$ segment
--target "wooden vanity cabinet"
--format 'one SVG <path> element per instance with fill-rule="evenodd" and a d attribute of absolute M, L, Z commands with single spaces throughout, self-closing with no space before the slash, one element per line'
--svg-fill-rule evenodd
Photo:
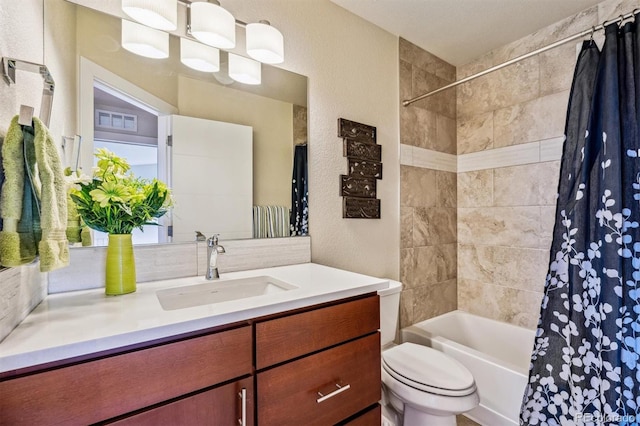
<path fill-rule="evenodd" d="M 255 319 L 222 329 L 211 330 L 208 334 L 184 336 L 134 349 L 87 359 L 67 365 L 55 365 L 0 378 L 0 425 L 80 425 L 96 423 L 122 425 L 241 425 L 246 426 L 323 425 L 374 425 L 380 422 L 378 402 L 381 398 L 379 316 L 379 300 L 376 293 Z"/>
<path fill-rule="evenodd" d="M 248 324 L 238 328 L 222 331 L 133 351 L 0 381 L 0 425 L 79 425 L 96 423 L 191 394 L 245 376 L 250 377 L 252 372 L 253 344 L 252 328 Z"/>
<path fill-rule="evenodd" d="M 282 425 L 335 425 L 370 407 L 375 407 L 381 397 L 381 362 L 379 326 L 379 300 L 376 294 L 367 297 L 255 323 L 256 343 L 257 423 L 262 426 Z M 379 414 L 376 420 L 371 425 L 381 423 Z M 377 415 L 366 412 L 369 419 Z"/>

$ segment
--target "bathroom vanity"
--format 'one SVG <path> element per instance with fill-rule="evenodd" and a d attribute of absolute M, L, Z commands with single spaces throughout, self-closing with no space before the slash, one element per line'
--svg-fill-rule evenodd
<path fill-rule="evenodd" d="M 94 290 L 48 297 L 0 346 L 0 424 L 85 424 L 101 422 L 125 425 L 190 424 L 232 425 L 337 424 L 361 425 L 379 423 L 380 375 L 379 299 L 376 290 L 387 287 L 387 281 L 312 264 L 305 264 L 225 275 L 233 276 L 269 275 L 296 286 L 294 290 L 240 300 L 165 312 L 157 301 L 156 292 L 181 280 L 143 284 L 131 298 L 101 298 Z M 109 333 L 107 322 L 91 338 L 89 330 L 101 320 L 113 319 L 117 316 L 124 322 L 113 323 L 119 334 Z M 61 332 L 61 344 L 37 341 L 39 332 Z M 80 335 L 74 339 L 62 329 L 74 323 Z M 127 309 L 146 304 L 146 313 L 128 314 Z M 126 316 L 134 317 L 128 333 L 123 330 Z M 72 318 L 74 311 L 86 317 Z"/>

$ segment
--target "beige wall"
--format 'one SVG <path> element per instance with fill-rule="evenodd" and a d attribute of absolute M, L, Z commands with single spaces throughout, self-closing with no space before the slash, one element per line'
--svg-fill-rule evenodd
<path fill-rule="evenodd" d="M 401 297 L 401 327 L 457 309 L 456 285 L 456 173 L 424 167 L 401 165 L 401 194 L 401 263 L 400 278 L 404 285 Z M 456 154 L 456 99 L 454 90 L 406 107 L 400 107 L 400 140 L 403 145 L 448 154 Z M 401 38 L 399 42 L 400 100 L 411 98 L 455 80 L 455 67 Z"/>
<path fill-rule="evenodd" d="M 60 142 L 62 135 L 71 136 L 76 133 L 75 96 L 76 75 L 75 70 L 75 60 L 67 51 L 49 48 L 56 42 L 69 43 L 75 33 L 75 25 L 74 8 L 65 2 L 50 0 L 28 0 L 24 1 L 0 0 L 0 55 L 47 65 L 56 81 L 56 88 L 51 119 L 50 129 L 55 141 Z M 0 271 L 0 341 L 46 296 L 47 275 L 39 272 L 38 263 L 31 265 Z M 4 134 L 12 117 L 18 113 L 21 104 L 33 106 L 38 116 L 43 82 L 39 75 L 18 71 L 16 75 L 17 84 L 10 86 L 6 85 L 4 81 L 0 81 L 0 134 Z M 43 18 L 45 12 L 63 18 L 68 25 L 54 30 Z"/>
<path fill-rule="evenodd" d="M 190 78 L 179 76 L 178 109 L 181 115 L 234 123 L 253 127 L 253 205 L 277 205 L 291 207 L 291 185 L 293 158 L 293 109 L 291 104 L 216 85 Z"/>
<path fill-rule="evenodd" d="M 310 232 L 312 239 L 312 261 L 319 263 L 376 276 L 397 278 L 399 269 L 399 179 L 397 38 L 326 0 L 226 0 L 224 6 L 242 20 L 253 21 L 267 19 L 284 33 L 286 57 L 282 67 L 309 77 L 309 146 Z M 384 179 L 378 182 L 378 196 L 381 200 L 381 220 L 342 219 L 342 200 L 338 193 L 339 175 L 346 173 L 347 161 L 342 155 L 342 142 L 337 136 L 337 120 L 341 117 L 377 126 L 378 132 L 378 143 L 382 145 Z"/>
<path fill-rule="evenodd" d="M 560 153 L 557 148 L 562 140 L 567 103 L 576 57 L 576 43 L 570 43 L 461 86 L 458 90 L 457 109 L 458 156 L 482 152 L 490 154 L 509 148 L 510 152 L 504 159 L 513 163 L 531 163 L 486 169 L 480 159 L 458 175 L 458 305 L 461 309 L 491 318 L 531 328 L 536 327 L 548 263 L 554 218 Z M 518 41 L 497 49 L 458 69 L 458 79 L 535 49 L 637 8 L 640 2 L 608 0 L 581 13 L 552 25 Z M 536 161 L 527 160 L 526 149 L 537 143 L 541 154 Z M 552 151 L 555 155 L 542 155 Z"/>

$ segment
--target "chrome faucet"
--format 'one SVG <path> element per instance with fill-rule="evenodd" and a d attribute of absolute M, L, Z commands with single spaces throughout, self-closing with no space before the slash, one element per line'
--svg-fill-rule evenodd
<path fill-rule="evenodd" d="M 219 234 L 215 234 L 211 237 L 207 239 L 207 249 L 208 268 L 205 277 L 208 280 L 212 280 L 220 278 L 217 265 L 217 260 L 218 254 L 225 253 L 225 248 L 221 245 L 218 244 Z"/>

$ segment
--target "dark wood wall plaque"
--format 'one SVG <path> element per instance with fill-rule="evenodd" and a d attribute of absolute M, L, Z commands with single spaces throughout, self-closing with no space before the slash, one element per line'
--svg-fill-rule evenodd
<path fill-rule="evenodd" d="M 380 162 L 381 160 L 381 145 L 362 142 L 350 139 L 344 139 L 343 148 L 343 156 L 351 158 L 356 158 Z"/>
<path fill-rule="evenodd" d="M 380 218 L 380 199 L 370 199 L 347 197 L 343 197 L 343 218 L 355 218 L 376 219 Z"/>
<path fill-rule="evenodd" d="M 382 179 L 382 163 L 362 160 L 358 159 L 350 158 L 348 160 L 348 166 L 349 174 L 353 176 L 360 177 L 370 177 L 378 179 Z"/>
<path fill-rule="evenodd" d="M 367 125 L 340 118 L 338 121 L 338 137 L 347 138 L 363 142 L 366 142 L 374 144 L 376 143 L 376 128 L 372 126 Z"/>
<path fill-rule="evenodd" d="M 352 176 L 341 175 L 341 188 L 340 195 L 345 196 L 365 198 L 376 198 L 376 178 L 360 178 Z"/>
<path fill-rule="evenodd" d="M 376 198 L 377 184 L 377 179 L 382 179 L 381 146 L 376 143 L 376 127 L 338 118 L 338 136 L 343 137 L 343 154 L 348 160 L 348 175 L 341 175 L 340 195 L 343 196 L 343 218 L 353 218 L 380 219 L 380 211 L 381 201 Z"/>

